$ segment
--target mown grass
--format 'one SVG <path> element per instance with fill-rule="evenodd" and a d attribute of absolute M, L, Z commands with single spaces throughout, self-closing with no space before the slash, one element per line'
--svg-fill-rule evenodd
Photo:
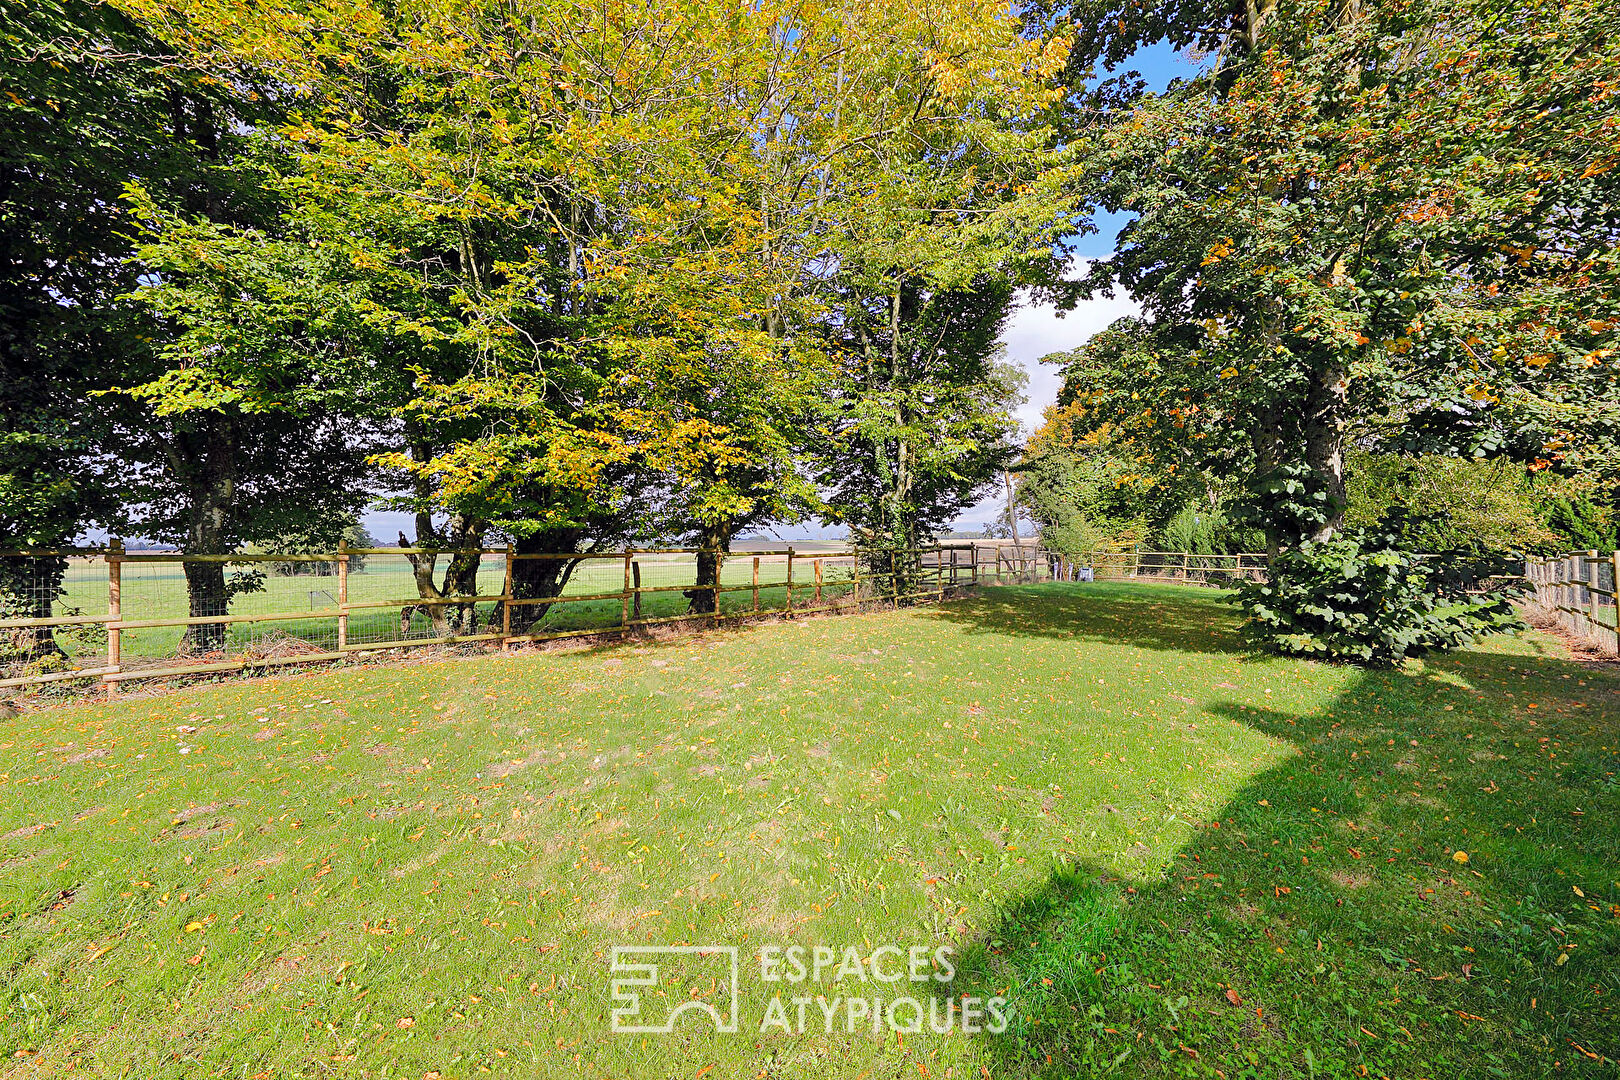
<path fill-rule="evenodd" d="M 1393 673 L 1245 656 L 1217 595 L 1174 587 L 1045 585 L 996 589 L 944 607 L 768 626 L 677 642 L 312 673 L 28 714 L 0 728 L 1 1067 L 22 1075 L 225 1076 L 1036 1076 L 1613 1076 L 1620 914 L 1616 676 L 1574 664 L 1547 638 L 1505 639 Z M 835 1033 L 759 1031 L 772 988 L 745 960 L 761 944 L 954 946 L 960 953 L 949 995 L 1005 993 L 1016 1016 L 1005 1035 Z M 609 1031 L 611 947 L 639 943 L 738 944 L 744 955 L 741 1034 L 614 1035 Z M 898 991 L 846 982 L 813 988 L 828 996 Z M 697 969 L 673 994 L 715 994 Z"/>

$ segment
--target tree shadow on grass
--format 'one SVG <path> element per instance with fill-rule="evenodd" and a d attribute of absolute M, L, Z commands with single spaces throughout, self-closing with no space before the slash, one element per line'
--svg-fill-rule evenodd
<path fill-rule="evenodd" d="M 1232 654 L 1247 652 L 1237 630 L 1238 614 L 1224 599 L 1227 593 L 1184 586 L 1101 583 L 1046 583 L 1033 585 L 995 586 L 958 598 L 933 610 L 938 619 L 964 627 L 968 633 L 1036 637 L 1075 642 L 1131 646 L 1150 649 Z"/>
<path fill-rule="evenodd" d="M 1329 708 L 1310 716 L 1224 706 L 1212 710 L 1297 745 L 1300 753 L 1248 782 L 1152 882 L 1132 883 L 1085 865 L 1059 869 L 1043 887 L 1009 908 L 984 940 L 964 952 L 951 993 L 1003 993 L 1017 1015 L 1006 1034 L 983 1037 L 1002 1074 L 1023 1076 L 1174 1075 L 1239 1077 L 1615 1076 L 1620 1047 L 1620 754 L 1620 678 L 1563 659 L 1467 652 L 1431 660 L 1419 670 L 1363 673 Z"/>

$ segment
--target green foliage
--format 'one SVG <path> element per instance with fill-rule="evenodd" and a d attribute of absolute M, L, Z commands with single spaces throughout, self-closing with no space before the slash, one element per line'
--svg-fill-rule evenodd
<path fill-rule="evenodd" d="M 1264 551 L 1265 539 L 1263 534 L 1252 528 L 1246 528 L 1231 519 L 1218 502 L 1212 508 L 1207 504 L 1189 504 L 1177 512 L 1159 532 L 1158 545 L 1164 551 L 1211 555 L 1223 555 Z"/>
<path fill-rule="evenodd" d="M 92 525 L 117 526 L 127 494 L 118 483 L 128 470 L 107 468 L 106 457 L 134 417 L 94 394 L 151 361 L 149 338 L 157 329 L 123 294 L 139 280 L 140 268 L 129 261 L 128 223 L 115 208 L 126 181 L 140 177 L 168 191 L 216 192 L 198 146 L 175 129 L 217 99 L 199 80 L 165 66 L 166 47 L 115 7 L 86 0 L 0 2 L 0 547 L 61 547 Z M 149 446 L 134 455 L 142 464 L 155 461 Z"/>
<path fill-rule="evenodd" d="M 291 2 L 248 9 L 201 0 L 128 0 L 145 21 L 174 32 L 189 63 L 273 84 L 288 112 L 253 130 L 250 152 L 276 211 L 251 222 L 221 222 L 133 187 L 129 197 L 148 233 L 140 256 L 157 269 L 140 298 L 181 332 L 164 350 L 169 369 L 132 390 L 165 414 L 225 408 L 306 414 L 335 404 L 372 422 L 397 421 L 373 461 L 394 473 L 423 541 L 469 547 L 494 530 L 529 545 L 569 548 L 635 535 L 687 536 L 721 548 L 736 531 L 817 511 L 825 488 L 832 518 L 905 543 L 950 518 L 1012 453 L 1008 375 L 992 353 L 1016 281 L 1053 267 L 1073 213 L 1041 117 L 1064 47 L 1022 38 L 1000 5 L 975 1 L 946 11 L 824 4 L 738 8 L 709 2 L 610 13 L 566 0 L 525 0 L 514 10 L 421 2 L 339 4 L 327 17 L 353 30 L 344 40 L 285 32 L 307 9 Z M 437 535 L 431 514 L 453 522 Z"/>
<path fill-rule="evenodd" d="M 1522 583 L 1506 584 L 1490 580 L 1509 566 L 1504 558 L 1472 558 L 1459 551 L 1420 556 L 1404 549 L 1403 524 L 1393 518 L 1380 530 L 1348 532 L 1324 541 L 1309 541 L 1283 551 L 1270 561 L 1267 581 L 1243 583 L 1234 598 L 1246 614 L 1244 632 L 1249 642 L 1283 655 L 1387 666 L 1426 652 L 1463 646 L 1486 634 L 1523 628 L 1511 599 L 1522 592 Z"/>
<path fill-rule="evenodd" d="M 1072 399 L 1060 399 L 1059 405 L 1047 411 L 1045 425 L 1029 440 L 1020 469 L 1019 502 L 1041 529 L 1044 543 L 1071 556 L 1114 546 L 1142 544 L 1195 497 L 1207 498 L 1220 490 L 1219 482 L 1207 474 L 1179 470 L 1177 462 L 1162 463 L 1151 455 L 1139 455 L 1132 441 L 1113 425 L 1088 426 L 1081 407 Z M 1104 346 L 1118 339 L 1105 331 Z"/>
<path fill-rule="evenodd" d="M 1613 553 L 1620 544 L 1620 515 L 1611 507 L 1603 504 L 1586 495 L 1550 497 L 1543 506 L 1546 526 L 1555 534 L 1560 548 L 1564 550 L 1595 550 L 1602 554 Z"/>
<path fill-rule="evenodd" d="M 1038 526 L 1043 546 L 1068 555 L 1081 555 L 1122 543 L 1138 543 L 1147 533 L 1146 521 L 1151 510 L 1144 488 L 1128 478 L 1132 468 L 1105 447 L 1074 447 L 1038 439 L 1020 467 L 1021 482 L 1017 490 L 1018 504 Z"/>
<path fill-rule="evenodd" d="M 827 519 L 852 527 L 852 533 L 873 548 L 908 548 L 946 527 L 1017 454 L 1015 407 L 1022 399 L 1024 372 L 1002 358 L 997 336 L 1012 306 L 1006 283 L 990 283 L 977 292 L 942 294 L 921 287 L 904 290 L 925 308 L 900 324 L 899 335 L 879 330 L 885 347 L 873 357 L 839 347 L 847 361 L 821 412 L 816 443 L 816 477 L 824 488 Z"/>
<path fill-rule="evenodd" d="M 1344 523 L 1351 528 L 1373 528 L 1393 509 L 1404 511 L 1403 544 L 1414 552 L 1464 551 L 1478 556 L 1506 552 L 1544 551 L 1561 543 L 1541 518 L 1542 493 L 1520 465 L 1501 459 L 1491 461 L 1435 455 L 1415 457 L 1354 451 L 1347 456 L 1348 502 Z"/>
<path fill-rule="evenodd" d="M 1077 65 L 1164 37 L 1186 44 L 1221 40 L 1219 60 L 1161 94 L 1135 97 L 1131 109 L 1105 108 L 1079 87 L 1072 115 L 1077 138 L 1088 136 L 1099 204 L 1134 216 L 1112 258 L 1094 263 L 1082 289 L 1092 295 L 1122 287 L 1144 307 L 1144 322 L 1088 347 L 1069 368 L 1070 392 L 1092 426 L 1113 425 L 1161 464 L 1181 453 L 1226 476 L 1252 480 L 1271 536 L 1281 545 L 1332 534 L 1344 509 L 1342 455 L 1365 424 L 1389 417 L 1386 448 L 1469 457 L 1508 456 L 1539 467 L 1612 469 L 1620 430 L 1620 386 L 1612 369 L 1620 321 L 1620 262 L 1611 239 L 1620 225 L 1620 172 L 1610 166 L 1617 148 L 1608 91 L 1620 67 L 1609 7 L 1596 1 L 1502 5 L 1472 0 L 1307 5 L 1200 3 L 1091 22 L 1117 6 L 1104 0 L 1045 14 L 1078 34 Z"/>

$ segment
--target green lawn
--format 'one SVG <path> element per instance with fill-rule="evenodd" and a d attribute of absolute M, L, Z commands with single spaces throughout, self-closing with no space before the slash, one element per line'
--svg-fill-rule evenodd
<path fill-rule="evenodd" d="M 1218 594 L 1172 586 L 1044 585 L 997 588 L 947 606 L 756 627 L 667 643 L 291 674 L 0 720 L 0 1072 L 147 1077 L 864 1077 L 1172 1076 L 1613 1077 L 1620 1050 L 1620 677 L 1578 665 L 1538 634 L 1384 673 L 1246 656 Z M 683 1022 L 672 1036 L 610 1032 L 612 947 L 678 943 L 740 946 L 742 1032 L 720 1035 Z M 1014 1016 L 1005 1034 L 827 1032 L 813 1003 L 805 1033 L 759 1029 L 772 996 L 1006 996 Z M 763 945 L 823 945 L 871 959 L 882 946 L 958 949 L 952 982 L 766 984 L 751 954 Z M 647 1004 L 721 999 L 711 958 L 685 958 Z"/>

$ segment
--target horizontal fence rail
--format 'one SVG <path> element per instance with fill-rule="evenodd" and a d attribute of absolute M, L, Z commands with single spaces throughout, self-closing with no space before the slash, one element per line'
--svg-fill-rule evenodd
<path fill-rule="evenodd" d="M 452 551 L 418 547 L 350 548 L 329 552 L 209 554 L 127 551 L 116 541 L 98 550 L 0 552 L 0 689 L 94 680 L 111 690 L 128 681 L 271 668 L 416 647 L 481 643 L 496 646 L 624 634 L 652 627 L 707 624 L 942 601 L 968 585 L 1129 578 L 1223 585 L 1264 575 L 1264 556 L 1123 551 L 1067 556 L 1028 540 L 940 544 L 903 550 L 811 549 L 740 550 L 712 555 L 688 548 L 526 553 L 509 548 Z"/>
<path fill-rule="evenodd" d="M 1600 556 L 1594 549 L 1549 557 L 1530 557 L 1526 562 L 1526 577 L 1534 589 L 1528 603 L 1533 615 L 1554 623 L 1609 655 L 1620 655 L 1620 609 L 1617 603 L 1617 583 L 1620 579 L 1620 552 Z"/>
<path fill-rule="evenodd" d="M 1267 572 L 1267 556 L 1259 553 L 1245 553 L 1214 555 L 1183 552 L 1130 551 L 1098 551 L 1066 558 L 1058 574 L 1066 579 L 1084 578 L 1088 574 L 1098 580 L 1138 579 L 1197 583 L 1218 586 L 1228 586 L 1247 580 L 1264 580 Z"/>
<path fill-rule="evenodd" d="M 104 550 L 0 553 L 0 689 L 94 679 L 112 690 L 123 682 L 334 660 L 392 649 L 471 643 L 505 646 L 630 632 L 665 625 L 709 624 L 940 601 L 964 587 L 983 581 L 1051 580 L 1055 562 L 1030 545 L 1013 554 L 967 544 L 874 551 L 843 549 L 733 551 L 709 558 L 694 550 L 640 549 L 563 553 L 521 553 L 511 548 L 449 551 L 420 548 L 348 548 L 322 553 L 192 555 L 124 550 L 117 541 Z"/>

